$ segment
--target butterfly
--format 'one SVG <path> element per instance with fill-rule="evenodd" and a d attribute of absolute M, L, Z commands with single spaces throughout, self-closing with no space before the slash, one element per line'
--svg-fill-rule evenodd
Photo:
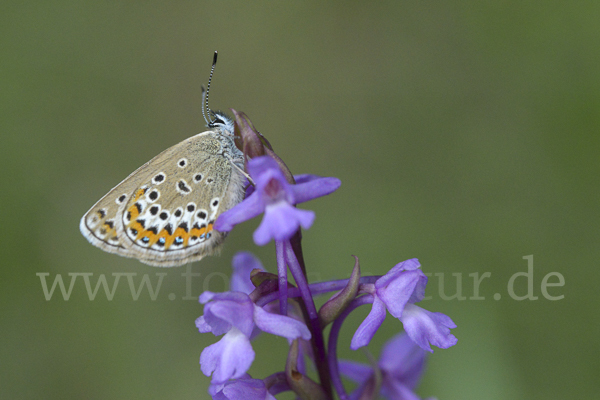
<path fill-rule="evenodd" d="M 127 257 L 136 258 L 149 265 L 164 267 L 177 266 L 201 259 L 217 252 L 227 233 L 214 230 L 213 225 L 220 214 L 238 204 L 244 197 L 246 178 L 243 153 L 234 145 L 234 123 L 225 113 L 208 109 L 208 93 L 217 56 L 216 51 L 207 88 L 203 93 L 204 105 L 202 111 L 209 129 L 170 147 L 136 170 L 99 200 L 80 220 L 80 231 L 89 242 L 105 251 Z M 205 107 L 209 118 L 204 112 Z"/>

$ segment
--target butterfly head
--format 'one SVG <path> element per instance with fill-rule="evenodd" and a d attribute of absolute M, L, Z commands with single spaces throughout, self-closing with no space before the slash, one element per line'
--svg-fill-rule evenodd
<path fill-rule="evenodd" d="M 222 111 L 214 111 L 210 110 L 210 114 L 213 118 L 209 121 L 207 121 L 207 126 L 210 128 L 220 128 L 232 133 L 234 132 L 234 123 L 232 119 Z"/>

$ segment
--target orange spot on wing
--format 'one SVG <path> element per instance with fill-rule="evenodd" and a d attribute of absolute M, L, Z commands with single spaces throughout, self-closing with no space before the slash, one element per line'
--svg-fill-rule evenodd
<path fill-rule="evenodd" d="M 175 237 L 173 238 L 180 236 L 183 240 L 183 247 L 186 247 L 188 243 L 189 238 L 189 234 L 182 228 L 178 227 L 175 231 L 173 236 Z"/>
<path fill-rule="evenodd" d="M 167 249 L 170 247 L 174 240 L 174 238 L 173 236 L 168 234 L 168 232 L 164 229 L 162 229 L 156 236 L 156 242 L 161 238 L 165 238 L 165 241 L 164 248 Z"/>
<path fill-rule="evenodd" d="M 135 238 L 135 240 L 136 240 L 142 237 L 144 232 L 149 232 L 144 229 L 144 228 L 140 223 L 134 220 L 128 226 L 128 228 L 132 228 L 136 230 L 138 232 Z"/>
<path fill-rule="evenodd" d="M 139 212 L 137 206 L 136 207 L 134 203 L 128 210 L 131 216 L 130 218 L 133 222 L 139 215 Z"/>
<path fill-rule="evenodd" d="M 140 189 L 134 194 L 133 198 L 134 200 L 140 198 L 144 193 L 145 195 L 146 190 L 147 189 Z"/>
<path fill-rule="evenodd" d="M 164 238 L 165 240 L 164 248 L 167 249 L 172 246 L 174 242 L 177 237 L 181 237 L 183 240 L 183 247 L 187 246 L 189 238 L 189 234 L 182 228 L 178 227 L 173 233 L 172 235 L 169 235 L 167 231 L 164 229 L 159 232 L 154 243 L 160 239 L 160 238 Z"/>
<path fill-rule="evenodd" d="M 138 238 L 148 237 L 149 239 L 148 245 L 150 246 L 154 244 L 158 239 L 158 235 L 148 230 L 142 230 L 139 235 L 138 233 Z"/>
<path fill-rule="evenodd" d="M 209 223 L 209 225 L 208 226 L 204 226 L 200 228 L 194 228 L 189 232 L 189 236 L 195 236 L 200 237 L 205 240 L 205 235 L 209 233 L 213 230 L 213 223 Z"/>
<path fill-rule="evenodd" d="M 201 227 L 203 228 L 193 228 L 190 232 L 190 236 L 197 236 L 199 237 L 206 233 L 207 230 L 206 227 Z"/>
<path fill-rule="evenodd" d="M 114 231 L 114 227 L 111 227 L 112 224 L 108 221 L 103 224 L 104 228 L 105 226 L 106 231 L 106 235 L 107 235 Z"/>

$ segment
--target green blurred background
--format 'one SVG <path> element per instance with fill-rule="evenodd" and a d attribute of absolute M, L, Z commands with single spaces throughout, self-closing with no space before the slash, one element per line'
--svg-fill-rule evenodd
<path fill-rule="evenodd" d="M 596 398 L 600 390 L 600 328 L 596 285 L 599 281 L 600 2 L 475 2 L 265 2 L 261 1 L 109 2 L 76 1 L 4 2 L 0 6 L 0 113 L 2 180 L 0 397 L 31 399 L 205 398 L 209 380 L 199 370 L 200 349 L 216 340 L 211 334 L 198 334 L 193 321 L 203 312 L 196 300 L 185 300 L 184 268 L 163 270 L 105 253 L 87 243 L 78 230 L 79 218 L 109 189 L 160 151 L 204 129 L 200 85 L 206 82 L 214 49 L 220 56 L 211 91 L 211 108 L 244 110 L 294 172 L 339 177 L 343 183 L 339 192 L 303 206 L 317 211 L 316 223 L 304 235 L 305 254 L 312 281 L 347 276 L 353 263 L 351 254 L 359 255 L 364 274 L 381 274 L 400 261 L 417 256 L 425 272 L 443 274 L 446 295 L 456 293 L 455 274 L 461 274 L 463 300 L 445 300 L 438 294 L 440 277 L 431 278 L 423 308 L 448 314 L 456 323 L 457 347 L 435 351 L 418 393 L 443 399 L 541 399 Z M 38 273 L 50 273 L 48 280 L 77 273 L 93 273 L 93 285 L 100 274 L 136 273 L 136 286 L 144 274 L 167 273 L 155 302 L 145 290 L 135 302 L 123 277 L 111 302 L 102 291 L 91 302 L 79 277 L 68 302 L 57 292 L 46 302 Z M 274 245 L 257 248 L 250 239 L 257 220 L 235 228 L 221 255 L 194 264 L 193 297 L 204 289 L 223 290 L 223 273 L 229 276 L 231 257 L 239 250 L 251 250 L 274 272 Z M 286 341 L 260 337 L 255 344 L 257 358 L 249 372 L 261 378 L 282 368 Z M 508 297 L 507 283 L 514 273 L 527 271 L 525 256 L 534 255 L 534 294 L 539 299 L 518 301 Z M 364 353 L 348 351 L 349 337 L 367 310 L 346 321 L 341 356 L 365 361 Z M 549 294 L 564 299 L 548 301 L 539 290 L 543 277 L 552 271 L 564 275 L 565 286 L 549 288 Z M 373 341 L 373 353 L 402 326 L 390 317 Z M 474 300 L 472 273 L 492 273 L 480 286 L 480 300 Z M 527 292 L 525 278 L 517 278 L 516 291 L 520 296 Z"/>

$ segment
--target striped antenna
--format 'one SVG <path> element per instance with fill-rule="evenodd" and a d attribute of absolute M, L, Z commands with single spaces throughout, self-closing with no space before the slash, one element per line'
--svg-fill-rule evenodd
<path fill-rule="evenodd" d="M 215 51 L 212 65 L 207 86 L 206 91 L 203 90 L 204 105 L 202 109 L 202 113 L 206 123 L 208 127 L 213 127 L 213 122 L 211 118 L 211 111 L 208 106 L 208 99 L 211 82 L 215 67 L 217 61 L 217 57 L 218 53 Z M 206 118 L 208 114 L 208 119 Z"/>

